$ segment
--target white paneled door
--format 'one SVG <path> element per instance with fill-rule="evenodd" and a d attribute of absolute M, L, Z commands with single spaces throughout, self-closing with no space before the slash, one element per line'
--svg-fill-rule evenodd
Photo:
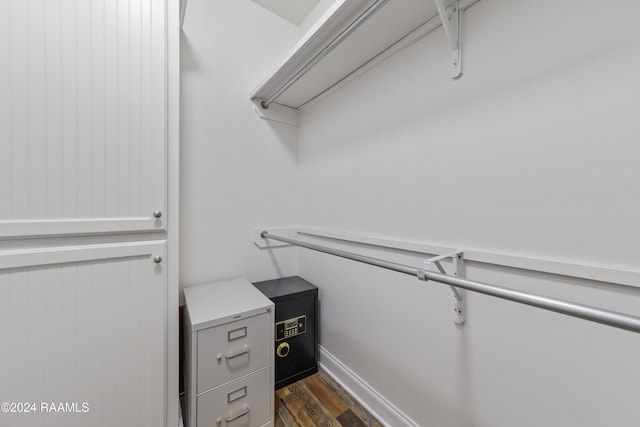
<path fill-rule="evenodd" d="M 24 236 L 81 233 L 162 230 L 166 228 L 166 215 L 156 218 L 154 212 L 166 212 L 166 48 L 166 9 L 164 0 L 0 0 L 0 155 L 0 236 Z"/>
<path fill-rule="evenodd" d="M 175 90 L 167 90 L 177 83 L 177 5 L 168 0 L 0 0 L 0 405 L 0 427 L 101 427 L 108 426 L 163 427 L 178 415 L 175 406 L 177 388 L 177 286 L 176 260 L 175 226 L 168 227 L 168 208 L 177 212 L 175 191 L 172 205 L 168 206 L 168 163 L 173 164 L 172 175 L 177 180 L 176 160 L 168 158 L 168 122 L 175 124 L 178 110 L 169 107 L 168 97 L 176 98 Z M 177 153 L 177 137 L 171 137 L 172 153 Z"/>
<path fill-rule="evenodd" d="M 163 426 L 165 410 L 165 367 L 166 267 L 155 257 L 166 257 L 166 242 L 162 241 L 90 245 L 0 252 L 0 343 L 0 403 L 14 405 L 1 409 L 0 426 L 35 427 Z"/>

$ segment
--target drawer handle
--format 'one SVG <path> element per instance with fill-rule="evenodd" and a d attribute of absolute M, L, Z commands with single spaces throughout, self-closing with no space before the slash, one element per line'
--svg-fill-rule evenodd
<path fill-rule="evenodd" d="M 245 344 L 244 349 L 240 351 L 239 352 L 226 354 L 225 357 L 228 360 L 233 359 L 243 355 L 249 353 L 249 348 L 247 344 Z"/>
<path fill-rule="evenodd" d="M 230 415 L 229 417 L 225 417 L 225 421 L 228 423 L 233 421 L 249 413 L 250 411 L 250 409 L 248 405 L 246 403 L 245 406 L 243 410 L 238 413 L 234 415 Z"/>

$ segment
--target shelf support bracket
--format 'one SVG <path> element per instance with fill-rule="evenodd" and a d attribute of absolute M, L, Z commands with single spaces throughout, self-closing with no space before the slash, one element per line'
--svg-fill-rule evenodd
<path fill-rule="evenodd" d="M 430 271 L 435 266 L 439 272 L 446 275 L 447 274 L 441 263 L 442 260 L 449 258 L 453 259 L 454 271 L 454 275 L 459 278 L 464 278 L 464 257 L 462 251 L 455 251 L 450 253 L 445 254 L 430 258 L 424 261 Z M 454 322 L 457 324 L 463 324 L 465 320 L 465 305 L 464 290 L 453 286 L 450 286 L 453 292 L 455 298 L 454 313 Z"/>
<path fill-rule="evenodd" d="M 462 73 L 462 65 L 460 27 L 460 9 L 459 0 L 453 0 L 450 5 L 450 12 L 448 12 L 443 0 L 434 0 L 447 38 L 450 44 L 452 65 L 451 78 L 458 78 Z"/>

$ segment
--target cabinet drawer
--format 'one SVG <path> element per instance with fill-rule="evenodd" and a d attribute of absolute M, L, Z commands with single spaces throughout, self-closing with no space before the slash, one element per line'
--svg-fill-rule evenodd
<path fill-rule="evenodd" d="M 271 396 L 273 392 L 270 381 L 271 369 L 267 368 L 248 376 L 247 376 L 197 397 L 197 425 L 205 427 L 211 426 L 234 427 L 252 427 L 263 426 L 271 420 L 273 408 L 271 406 Z"/>
<path fill-rule="evenodd" d="M 203 330 L 198 332 L 198 350 L 197 361 L 198 365 L 197 392 L 199 394 L 260 369 L 270 365 L 273 344 L 270 340 L 273 326 L 269 312 L 259 315 Z"/>

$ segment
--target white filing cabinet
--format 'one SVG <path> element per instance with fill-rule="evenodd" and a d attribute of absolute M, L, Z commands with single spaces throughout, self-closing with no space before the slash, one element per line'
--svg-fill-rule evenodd
<path fill-rule="evenodd" d="M 185 353 L 186 423 L 186 427 L 260 427 L 273 425 L 274 403 L 274 362 L 273 358 L 274 328 L 274 304 L 244 278 L 185 288 Z"/>

